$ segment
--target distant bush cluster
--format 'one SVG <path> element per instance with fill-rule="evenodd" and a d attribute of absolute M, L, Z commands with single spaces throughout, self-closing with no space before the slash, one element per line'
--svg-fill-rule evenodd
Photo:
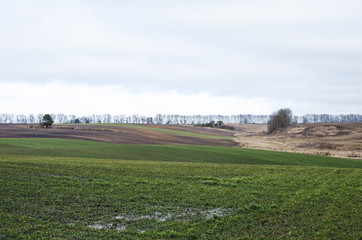
<path fill-rule="evenodd" d="M 223 124 L 223 122 L 221 121 L 216 121 L 218 122 L 212 121 L 208 123 L 199 124 L 195 124 L 194 126 L 203 127 L 211 127 L 211 128 L 215 127 L 219 127 L 220 128 Z"/>
<path fill-rule="evenodd" d="M 286 109 L 281 109 L 271 115 L 270 119 L 267 124 L 268 126 L 268 134 L 272 133 L 279 129 L 288 127 L 292 122 L 292 111 L 288 108 L 284 108 Z"/>
<path fill-rule="evenodd" d="M 43 127 L 47 128 L 51 127 L 51 126 L 54 122 L 54 121 L 50 115 L 51 114 L 45 114 L 43 117 L 41 122 L 40 123 L 40 127 L 45 128 Z"/>

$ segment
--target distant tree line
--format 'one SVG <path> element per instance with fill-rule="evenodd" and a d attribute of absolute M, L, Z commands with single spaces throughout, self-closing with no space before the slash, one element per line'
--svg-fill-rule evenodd
<path fill-rule="evenodd" d="M 207 124 L 211 122 L 216 122 L 220 121 L 226 124 L 232 123 L 251 124 L 267 124 L 272 115 L 254 115 L 250 114 L 230 115 L 183 115 L 171 114 L 167 115 L 161 114 L 157 114 L 154 116 L 134 115 L 118 115 L 104 114 L 80 115 L 68 115 L 60 113 L 58 114 L 49 114 L 55 123 L 65 123 L 70 124 L 83 123 L 117 123 L 140 124 L 191 124 L 195 125 L 200 124 Z M 362 122 L 362 115 L 358 114 L 339 115 L 319 114 L 308 114 L 301 116 L 292 116 L 291 121 L 293 123 L 308 123 L 331 122 Z M 0 113 L 0 123 L 11 124 L 38 124 L 42 121 L 44 114 L 31 114 L 27 115 L 21 114 L 16 114 Z"/>

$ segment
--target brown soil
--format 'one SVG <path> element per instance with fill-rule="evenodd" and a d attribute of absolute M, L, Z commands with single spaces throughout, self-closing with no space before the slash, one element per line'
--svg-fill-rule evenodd
<path fill-rule="evenodd" d="M 267 126 L 263 125 L 233 125 L 237 130 L 235 141 L 237 141 L 240 147 L 260 149 L 305 153 L 340 157 L 355 158 L 362 159 L 362 123 L 318 123 L 314 124 L 301 124 L 290 126 L 289 128 L 266 136 Z"/>
<path fill-rule="evenodd" d="M 47 129 L 40 128 L 36 125 L 0 124 L 0 137 L 29 138 L 55 138 L 78 139 L 108 142 L 122 144 L 158 144 L 156 145 L 171 144 L 207 145 L 216 146 L 236 146 L 246 148 L 303 153 L 341 157 L 362 159 L 362 123 L 319 123 L 317 124 L 302 124 L 294 125 L 285 130 L 272 134 L 266 135 L 267 126 L 263 125 L 241 124 L 229 124 L 236 129 L 234 131 L 228 130 L 200 127 L 194 127 L 191 125 L 149 125 L 155 128 L 168 129 L 217 136 L 235 136 L 234 140 L 212 139 L 189 137 L 181 136 L 159 132 L 153 130 L 137 128 L 130 126 L 119 126 L 87 125 L 80 124 L 70 125 L 55 125 L 51 128 Z"/>
<path fill-rule="evenodd" d="M 152 130 L 131 127 L 92 125 L 84 125 L 80 124 L 76 125 L 53 125 L 53 127 L 46 129 L 41 128 L 37 125 L 5 124 L 0 124 L 0 137 L 21 138 L 54 138 L 77 139 L 108 142 L 122 144 L 155 144 L 159 145 L 168 144 L 210 145 L 215 146 L 236 146 L 235 142 L 231 140 L 198 138 L 181 136 L 159 132 Z M 171 125 L 153 125 L 151 127 L 176 130 L 218 136 L 233 136 L 234 132 L 215 129 L 211 129 L 198 127 L 194 127 L 189 125 L 179 125 L 175 126 Z"/>

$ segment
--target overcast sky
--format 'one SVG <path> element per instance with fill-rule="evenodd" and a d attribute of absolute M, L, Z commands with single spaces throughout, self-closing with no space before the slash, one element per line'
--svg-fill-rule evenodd
<path fill-rule="evenodd" d="M 162 1 L 132 0 L 53 0 L 1 0 L 0 5 L 0 113 L 55 113 L 78 114 L 139 114 L 150 115 L 158 113 L 169 114 L 268 114 L 282 107 L 290 107 L 295 114 L 320 113 L 340 114 L 353 113 L 362 114 L 362 0 L 225 0 L 221 1 L 205 0 Z"/>

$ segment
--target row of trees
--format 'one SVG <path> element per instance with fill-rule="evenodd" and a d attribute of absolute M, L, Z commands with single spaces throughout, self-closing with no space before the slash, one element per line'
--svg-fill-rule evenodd
<path fill-rule="evenodd" d="M 118 123 L 141 124 L 205 124 L 214 121 L 221 121 L 225 124 L 232 123 L 257 124 L 267 124 L 272 115 L 253 115 L 249 114 L 231 115 L 184 115 L 170 114 L 168 115 L 158 114 L 154 116 L 134 115 L 127 116 L 127 115 L 96 114 L 79 116 L 75 115 L 68 115 L 60 113 L 58 114 L 50 114 L 55 123 Z M 362 115 L 357 114 L 341 115 L 317 114 L 307 114 L 309 115 L 297 116 L 292 116 L 291 118 L 292 123 L 306 123 L 329 122 L 362 122 Z M 42 120 L 44 114 L 31 114 L 27 115 L 21 114 L 16 115 L 0 113 L 0 123 L 39 124 Z"/>
<path fill-rule="evenodd" d="M 286 108 L 287 109 L 280 109 L 279 111 L 272 114 L 267 124 L 268 124 L 268 132 L 269 134 L 274 132 L 282 128 L 287 128 L 292 122 L 292 112 L 291 110 Z M 50 114 L 45 114 L 42 118 L 39 126 L 43 127 L 50 128 L 54 121 Z M 222 121 L 212 121 L 208 123 L 198 124 L 196 124 L 196 126 L 207 127 L 222 127 L 223 123 Z M 79 122 L 74 122 L 77 123 L 81 123 Z"/>

